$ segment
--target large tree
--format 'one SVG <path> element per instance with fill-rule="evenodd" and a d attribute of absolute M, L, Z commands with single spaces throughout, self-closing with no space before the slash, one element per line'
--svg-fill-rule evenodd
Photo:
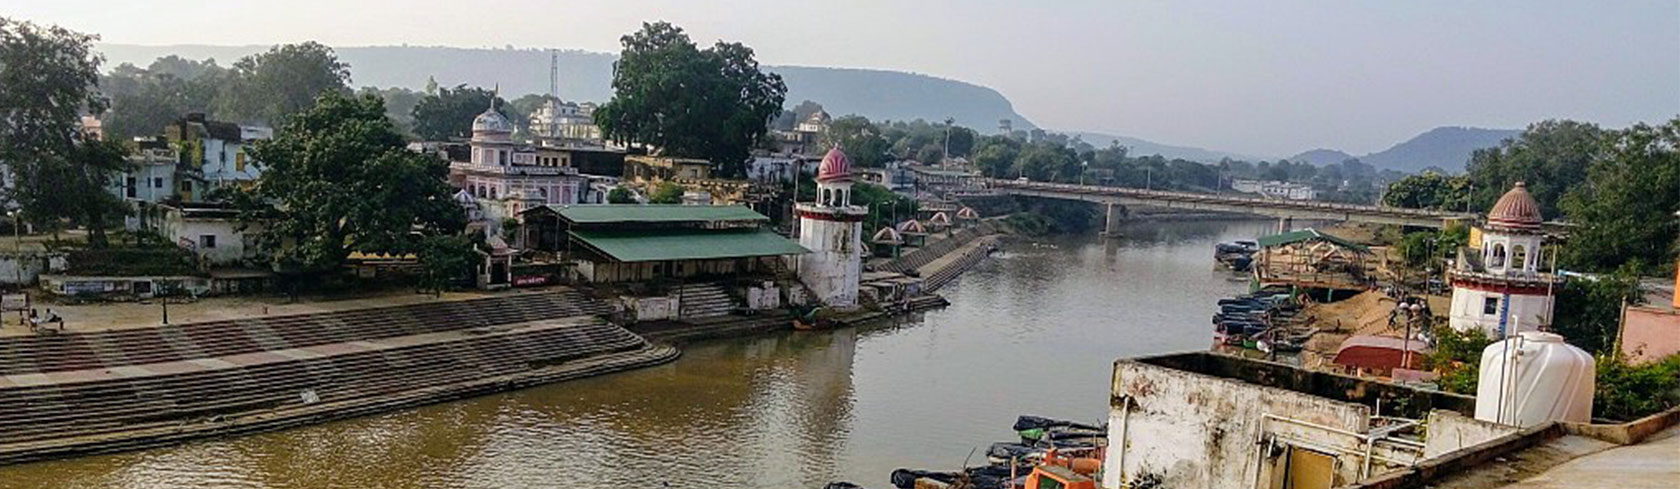
<path fill-rule="evenodd" d="M 444 87 L 426 95 L 415 104 L 412 110 L 413 128 L 416 135 L 425 140 L 440 141 L 455 138 L 470 138 L 473 120 L 492 105 L 492 99 L 497 110 L 505 116 L 509 116 L 507 103 L 492 90 L 460 84 L 453 88 Z"/>
<path fill-rule="evenodd" d="M 347 93 L 350 76 L 349 65 L 340 61 L 330 47 L 311 41 L 306 43 L 275 46 L 266 52 L 242 58 L 234 63 L 217 98 L 216 115 L 220 118 L 246 123 L 282 124 L 287 116 L 309 108 L 320 95 L 328 92 Z"/>
<path fill-rule="evenodd" d="M 1591 271 L 1611 271 L 1631 263 L 1641 272 L 1648 273 L 1671 270 L 1680 235 L 1680 184 L 1680 117 L 1655 127 L 1643 124 L 1607 134 L 1595 160 L 1590 164 L 1584 184 L 1575 184 L 1561 203 L 1567 220 L 1575 225 L 1565 246 L 1563 259 L 1567 265 Z"/>
<path fill-rule="evenodd" d="M 614 98 L 593 113 L 605 136 L 616 141 L 653 146 L 666 155 L 707 159 L 718 165 L 721 175 L 741 176 L 753 145 L 766 133 L 768 123 L 780 113 L 787 87 L 779 75 L 761 71 L 751 49 L 739 43 L 720 42 L 701 50 L 681 28 L 664 22 L 644 23 L 642 30 L 622 37 L 623 51 L 614 65 Z"/>
<path fill-rule="evenodd" d="M 1448 176 L 1433 172 L 1427 172 L 1417 175 L 1411 175 L 1391 183 L 1382 197 L 1383 205 L 1403 208 L 1460 211 L 1468 211 L 1470 193 L 1469 178 Z"/>
<path fill-rule="evenodd" d="M 105 105 L 97 91 L 98 67 L 102 59 L 90 49 L 97 37 L 56 27 L 45 27 L 0 17 L 0 162 L 4 162 L 14 181 L 7 196 L 31 222 L 56 230 L 64 219 L 89 226 L 91 246 L 104 246 L 103 224 L 116 208 L 115 199 L 105 192 L 112 174 L 125 163 L 122 146 L 98 141 L 81 131 L 80 116 L 85 112 L 99 112 Z"/>
<path fill-rule="evenodd" d="M 308 109 L 290 116 L 274 139 L 257 142 L 251 153 L 267 165 L 263 177 L 253 190 L 237 195 L 247 222 L 261 225 L 258 241 L 280 271 L 308 275 L 334 271 L 352 251 L 375 253 L 407 253 L 421 251 L 428 237 L 457 234 L 465 225 L 464 212 L 451 197 L 453 191 L 446 182 L 448 164 L 432 156 L 406 150 L 404 139 L 385 115 L 384 103 L 376 96 L 350 97 L 328 90 Z M 426 248 L 427 253 L 439 253 L 435 248 Z"/>
<path fill-rule="evenodd" d="M 1474 151 L 1467 167 L 1473 209 L 1488 209 L 1517 182 L 1524 182 L 1528 190 L 1537 200 L 1545 217 L 1550 220 L 1560 215 L 1559 202 L 1565 193 L 1586 180 L 1588 168 L 1601 146 L 1605 131 L 1592 124 L 1566 120 L 1547 120 L 1530 125 L 1519 137 L 1505 141 L 1501 146 Z"/>
<path fill-rule="evenodd" d="M 853 163 L 861 167 L 882 167 L 889 157 L 890 144 L 885 138 L 882 131 L 863 116 L 850 115 L 832 121 L 823 141 L 824 146 L 842 148 Z"/>

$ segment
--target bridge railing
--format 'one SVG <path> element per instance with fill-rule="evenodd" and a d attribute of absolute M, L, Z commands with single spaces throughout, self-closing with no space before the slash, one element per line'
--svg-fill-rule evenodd
<path fill-rule="evenodd" d="M 1041 182 L 1026 182 L 997 179 L 985 179 L 985 183 L 992 188 L 1012 188 L 1092 195 L 1108 195 L 1221 204 L 1325 210 L 1351 213 L 1397 215 L 1432 218 L 1457 218 L 1470 217 L 1469 214 L 1432 210 L 1374 206 L 1313 201 L 1283 201 L 1215 194 L 1152 190 L 1118 187 L 1109 187 Z"/>

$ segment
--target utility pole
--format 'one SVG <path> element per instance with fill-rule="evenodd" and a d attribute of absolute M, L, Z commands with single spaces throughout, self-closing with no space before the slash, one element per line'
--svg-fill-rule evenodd
<path fill-rule="evenodd" d="M 945 134 L 942 155 L 941 167 L 946 167 L 945 162 L 950 160 L 949 150 L 950 134 L 952 126 L 954 122 L 954 118 L 948 117 L 945 121 Z"/>

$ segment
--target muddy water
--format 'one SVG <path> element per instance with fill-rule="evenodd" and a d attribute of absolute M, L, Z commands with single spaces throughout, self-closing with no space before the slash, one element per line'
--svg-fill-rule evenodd
<path fill-rule="evenodd" d="M 1251 238 L 1270 229 L 1270 222 L 1170 222 L 1129 225 L 1127 239 L 1105 242 L 1090 237 L 1050 239 L 1039 244 L 1014 243 L 942 291 L 953 301 L 951 307 L 893 323 L 824 333 L 787 334 L 691 345 L 679 361 L 660 367 L 283 432 L 131 453 L 0 468 L 0 488 L 143 488 L 222 487 L 245 488 L 621 488 L 639 487 L 816 488 L 831 480 L 848 480 L 871 487 L 889 487 L 886 474 L 896 467 L 954 467 L 974 448 L 1013 436 L 1008 425 L 1022 412 L 1097 422 L 1105 415 L 1110 366 L 1115 357 L 1204 348 L 1211 342 L 1207 319 L 1216 299 L 1243 290 L 1246 284 L 1212 268 L 1210 256 L 1215 241 Z"/>

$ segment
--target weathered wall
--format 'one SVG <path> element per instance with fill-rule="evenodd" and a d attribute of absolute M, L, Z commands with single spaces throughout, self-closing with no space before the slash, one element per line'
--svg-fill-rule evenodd
<path fill-rule="evenodd" d="M 1324 436 L 1330 432 L 1263 420 L 1263 415 L 1271 414 L 1348 432 L 1365 433 L 1371 408 L 1299 392 L 1132 361 L 1116 362 L 1113 379 L 1108 458 L 1102 486 L 1117 489 L 1127 482 L 1136 487 L 1211 488 L 1249 487 L 1262 475 L 1260 446 L 1256 445 L 1265 429 L 1284 437 L 1310 439 L 1329 445 L 1345 445 L 1357 437 Z M 1360 463 L 1343 457 L 1338 483 L 1351 482 Z"/>
<path fill-rule="evenodd" d="M 1482 421 L 1450 411 L 1438 410 L 1430 412 L 1427 422 L 1428 430 L 1423 455 L 1425 459 L 1435 458 L 1443 454 L 1482 443 L 1518 431 L 1516 427 Z"/>
<path fill-rule="evenodd" d="M 21 254 L 11 253 L 0 254 L 0 283 L 9 284 L 20 284 L 31 285 L 37 282 L 39 275 L 46 273 L 63 273 L 67 268 L 67 255 L 63 253 L 49 253 L 25 252 Z"/>
<path fill-rule="evenodd" d="M 1680 352 L 1680 309 L 1657 306 L 1631 306 L 1625 308 L 1625 318 L 1620 349 L 1633 363 L 1650 363 Z"/>

